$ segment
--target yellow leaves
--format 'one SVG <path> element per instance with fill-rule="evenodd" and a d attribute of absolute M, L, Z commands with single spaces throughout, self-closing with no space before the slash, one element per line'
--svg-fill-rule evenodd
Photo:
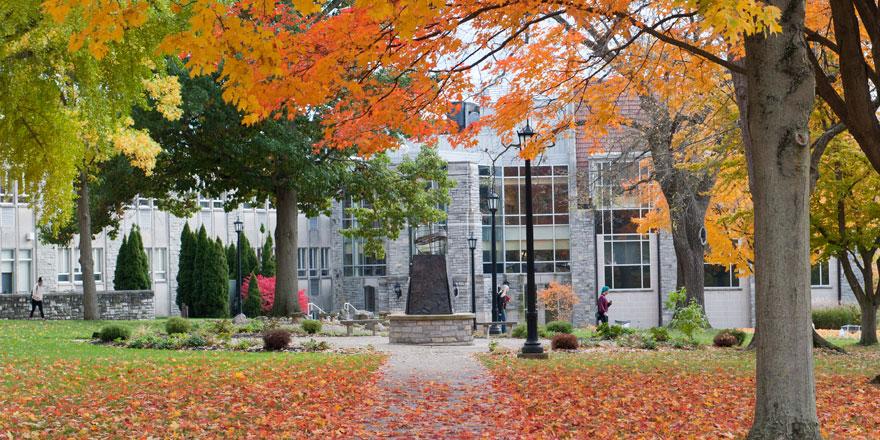
<path fill-rule="evenodd" d="M 182 115 L 182 111 L 180 107 L 182 103 L 181 91 L 179 82 L 177 76 L 166 76 L 154 75 L 154 77 L 143 81 L 145 90 L 150 97 L 156 101 L 156 110 L 166 118 L 171 121 L 179 119 Z"/>
<path fill-rule="evenodd" d="M 117 151 L 127 156 L 132 165 L 143 170 L 147 175 L 151 175 L 155 165 L 156 157 L 161 151 L 161 146 L 151 138 L 146 130 L 139 130 L 131 128 L 134 122 L 129 119 L 126 125 L 118 129 L 111 138 L 112 145 Z"/>

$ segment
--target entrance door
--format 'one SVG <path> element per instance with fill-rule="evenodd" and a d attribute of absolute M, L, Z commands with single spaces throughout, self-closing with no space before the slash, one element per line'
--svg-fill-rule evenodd
<path fill-rule="evenodd" d="M 364 301 L 366 311 L 375 312 L 376 310 L 376 290 L 374 286 L 364 286 Z"/>

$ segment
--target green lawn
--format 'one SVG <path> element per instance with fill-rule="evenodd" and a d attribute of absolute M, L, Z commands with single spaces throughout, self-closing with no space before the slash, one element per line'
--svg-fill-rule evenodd
<path fill-rule="evenodd" d="M 249 432 L 263 432 L 267 435 L 283 436 L 320 435 L 327 430 L 340 429 L 345 408 L 353 405 L 361 388 L 369 385 L 375 378 L 371 373 L 381 364 L 383 357 L 376 355 L 337 355 L 317 353 L 264 353 L 140 350 L 93 344 L 86 341 L 107 322 L 64 321 L 0 321 L 0 433 L 18 437 L 36 433 L 49 436 L 102 437 L 127 437 L 134 433 L 164 437 L 180 434 L 184 436 L 225 435 L 233 437 Z M 149 321 L 113 321 L 134 329 L 140 326 L 164 327 L 164 320 Z"/>

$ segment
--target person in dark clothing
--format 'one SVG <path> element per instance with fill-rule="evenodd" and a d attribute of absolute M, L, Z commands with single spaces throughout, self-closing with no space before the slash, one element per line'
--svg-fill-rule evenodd
<path fill-rule="evenodd" d="M 510 286 L 508 281 L 504 281 L 502 286 L 499 288 L 497 301 L 498 307 L 498 319 L 503 322 L 506 321 L 506 308 L 511 299 L 509 294 Z M 506 333 L 506 325 L 502 323 L 502 333 Z"/>
<path fill-rule="evenodd" d="M 608 300 L 607 295 L 610 290 L 608 286 L 603 286 L 601 290 L 599 299 L 598 300 L 597 325 L 600 323 L 608 324 L 608 318 L 607 314 L 610 307 L 613 301 Z"/>
<path fill-rule="evenodd" d="M 45 288 L 43 285 L 43 281 L 41 277 L 40 277 L 31 292 L 31 301 L 32 309 L 30 313 L 30 318 L 33 318 L 35 310 L 39 308 L 41 318 L 45 319 L 43 308 L 43 301 Z"/>

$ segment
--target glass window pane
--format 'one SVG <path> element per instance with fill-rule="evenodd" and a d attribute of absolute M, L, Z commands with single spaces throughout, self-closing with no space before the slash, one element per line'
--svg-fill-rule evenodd
<path fill-rule="evenodd" d="M 613 242 L 613 260 L 614 264 L 626 264 L 630 265 L 635 264 L 637 265 L 641 263 L 641 258 L 640 243 L 636 242 Z"/>
<path fill-rule="evenodd" d="M 642 288 L 642 266 L 613 266 L 614 284 L 611 288 L 618 289 L 638 289 Z"/>

